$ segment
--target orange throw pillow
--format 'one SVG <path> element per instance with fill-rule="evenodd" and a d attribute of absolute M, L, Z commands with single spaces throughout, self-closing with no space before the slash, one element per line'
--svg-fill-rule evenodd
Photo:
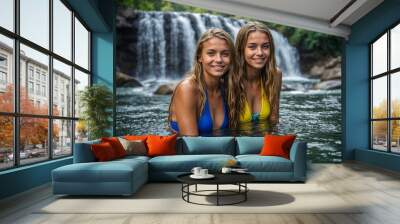
<path fill-rule="evenodd" d="M 264 138 L 264 144 L 262 149 L 260 153 L 260 155 L 265 156 L 278 156 L 290 159 L 290 149 L 296 137 L 295 135 L 286 135 L 282 136 L 276 135 L 265 135 Z"/>
<path fill-rule="evenodd" d="M 151 135 L 147 137 L 148 155 L 152 157 L 156 156 L 167 155 L 175 155 L 176 153 L 176 143 L 177 135 L 167 136 L 153 136 Z"/>
<path fill-rule="evenodd" d="M 107 142 L 102 142 L 104 143 L 97 144 L 93 144 L 91 145 L 91 149 L 96 159 L 96 160 L 101 162 L 103 161 L 107 161 L 112 160 L 117 158 L 117 157 L 113 148 L 111 144 Z"/>
<path fill-rule="evenodd" d="M 117 137 L 103 137 L 101 140 L 101 142 L 106 142 L 110 143 L 110 144 L 114 150 L 117 157 L 118 158 L 125 157 L 126 155 L 126 150 L 125 150 L 120 142 Z"/>

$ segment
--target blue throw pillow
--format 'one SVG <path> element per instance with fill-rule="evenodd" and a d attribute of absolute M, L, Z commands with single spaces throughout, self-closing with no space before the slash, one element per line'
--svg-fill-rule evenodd
<path fill-rule="evenodd" d="M 184 154 L 188 154 L 192 155 L 197 154 L 221 154 L 234 155 L 235 151 L 234 138 L 232 137 L 183 137 L 182 152 Z"/>

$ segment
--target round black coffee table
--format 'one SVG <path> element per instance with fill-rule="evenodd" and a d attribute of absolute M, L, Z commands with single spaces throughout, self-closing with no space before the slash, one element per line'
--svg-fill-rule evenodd
<path fill-rule="evenodd" d="M 183 184 L 181 189 L 182 193 L 182 199 L 187 202 L 190 203 L 202 205 L 216 205 L 214 204 L 207 204 L 197 203 L 190 200 L 190 196 L 216 197 L 216 204 L 217 206 L 238 204 L 247 200 L 247 193 L 249 190 L 246 184 L 255 180 L 255 178 L 253 175 L 246 173 L 231 173 L 225 174 L 219 173 L 213 174 L 215 177 L 211 179 L 194 179 L 190 177 L 191 173 L 186 174 L 178 175 L 177 180 Z M 231 203 L 221 203 L 220 201 L 221 197 L 231 197 L 233 196 L 241 196 L 239 200 Z M 198 190 L 196 185 L 216 185 L 216 190 Z M 226 190 L 220 189 L 220 185 L 234 185 L 238 186 L 238 190 Z M 190 186 L 195 185 L 195 191 L 190 191 Z M 206 194 L 204 193 L 215 192 L 215 194 Z"/>

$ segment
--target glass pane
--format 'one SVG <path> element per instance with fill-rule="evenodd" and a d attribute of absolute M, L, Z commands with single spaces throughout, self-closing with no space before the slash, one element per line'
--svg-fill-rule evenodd
<path fill-rule="evenodd" d="M 14 163 L 13 148 L 13 118 L 9 116 L 0 116 L 0 166 L 0 170 L 3 169 L 7 168 L 12 167 Z"/>
<path fill-rule="evenodd" d="M 396 118 L 400 118 L 400 76 L 400 72 L 398 72 L 396 73 L 391 75 L 391 115 L 393 118 L 398 117 Z"/>
<path fill-rule="evenodd" d="M 391 69 L 394 69 L 400 67 L 400 24 L 391 30 Z"/>
<path fill-rule="evenodd" d="M 82 142 L 84 142 L 88 140 L 88 131 L 86 123 L 84 120 L 77 120 L 79 121 L 75 121 L 75 143 Z"/>
<path fill-rule="evenodd" d="M 14 13 L 13 0 L 1 0 L 0 3 L 0 26 L 7 29 L 11 31 L 14 31 L 13 24 L 14 24 L 13 21 Z"/>
<path fill-rule="evenodd" d="M 53 140 L 53 157 L 58 157 L 72 154 L 72 121 L 70 120 L 53 120 L 53 136 L 52 134 Z"/>
<path fill-rule="evenodd" d="M 20 79 L 21 84 L 20 91 L 20 107 L 21 113 L 30 114 L 34 114 L 47 115 L 48 113 L 49 98 L 48 89 L 48 63 L 49 59 L 47 55 L 41 53 L 31 48 L 21 44 Z"/>
<path fill-rule="evenodd" d="M 53 115 L 67 117 L 72 117 L 72 83 L 71 66 L 65 64 L 55 59 L 53 61 L 53 92 L 52 90 L 53 96 Z"/>
<path fill-rule="evenodd" d="M 373 50 L 372 55 L 373 76 L 387 71 L 387 34 L 385 34 L 375 42 L 372 46 Z"/>
<path fill-rule="evenodd" d="M 373 121 L 372 124 L 372 133 L 373 149 L 385 151 L 387 151 L 387 121 Z"/>
<path fill-rule="evenodd" d="M 72 23 L 71 25 L 72 12 L 59 0 L 53 0 L 53 18 L 54 16 L 53 23 L 53 51 L 69 60 L 72 60 L 71 55 L 71 50 L 72 46 L 71 42 L 72 34 Z"/>
<path fill-rule="evenodd" d="M 89 70 L 89 33 L 86 29 L 76 17 L 75 19 L 75 63 L 79 65 L 84 68 Z"/>
<path fill-rule="evenodd" d="M 391 121 L 391 151 L 393 152 L 400 153 L 400 120 L 395 120 Z"/>
<path fill-rule="evenodd" d="M 386 76 L 373 80 L 373 113 L 372 118 L 387 118 L 387 77 Z"/>
<path fill-rule="evenodd" d="M 43 47 L 48 49 L 49 43 L 49 0 L 34 0 L 36 1 L 28 0 L 20 0 L 20 34 L 27 39 Z"/>
<path fill-rule="evenodd" d="M 21 117 L 20 120 L 20 163 L 25 164 L 37 162 L 43 160 L 49 159 L 48 148 L 48 119 L 40 118 Z"/>
<path fill-rule="evenodd" d="M 2 35 L 0 35 L 0 93 L 0 112 L 14 112 L 14 84 L 13 61 L 13 40 Z"/>
<path fill-rule="evenodd" d="M 80 71 L 81 70 L 75 69 L 75 117 L 79 117 L 81 113 L 80 100 L 80 94 L 85 88 L 85 87 L 89 86 L 89 75 Z"/>

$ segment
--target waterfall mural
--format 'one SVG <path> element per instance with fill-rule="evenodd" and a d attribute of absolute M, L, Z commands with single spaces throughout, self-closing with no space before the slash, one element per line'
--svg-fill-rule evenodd
<path fill-rule="evenodd" d="M 197 41 L 202 33 L 207 29 L 215 27 L 223 29 L 229 33 L 234 40 L 241 26 L 245 24 L 245 20 L 238 20 L 214 15 L 190 13 L 164 12 L 138 12 L 132 24 L 132 29 L 137 33 L 133 52 L 135 60 L 131 61 L 133 68 L 128 74 L 140 80 L 152 79 L 180 79 L 185 73 L 189 71 L 193 62 L 194 51 L 196 46 Z M 290 45 L 285 37 L 272 29 L 272 33 L 276 47 L 276 58 L 278 66 L 286 77 L 293 76 L 301 76 L 298 61 L 298 56 L 297 49 Z"/>
<path fill-rule="evenodd" d="M 196 43 L 202 33 L 213 26 L 226 30 L 234 40 L 238 31 L 246 22 L 245 20 L 216 15 L 185 12 L 146 12 L 129 9 L 120 9 L 117 18 L 117 135 L 134 134 L 157 134 L 166 135 L 171 133 L 167 122 L 170 94 L 177 82 L 182 79 L 192 66 Z M 309 159 L 315 162 L 341 162 L 341 156 L 341 106 L 340 85 L 340 77 L 333 80 L 323 80 L 323 75 L 316 77 L 301 71 L 298 49 L 290 44 L 287 38 L 280 33 L 272 29 L 276 50 L 276 61 L 283 74 L 283 86 L 280 103 L 280 122 L 274 133 L 281 134 L 294 133 L 301 139 L 308 142 L 309 149 Z M 340 72 L 340 60 L 327 62 L 324 66 L 328 69 L 323 72 L 335 77 L 333 70 Z M 266 131 L 265 127 L 255 126 L 238 135 L 261 135 Z"/>

